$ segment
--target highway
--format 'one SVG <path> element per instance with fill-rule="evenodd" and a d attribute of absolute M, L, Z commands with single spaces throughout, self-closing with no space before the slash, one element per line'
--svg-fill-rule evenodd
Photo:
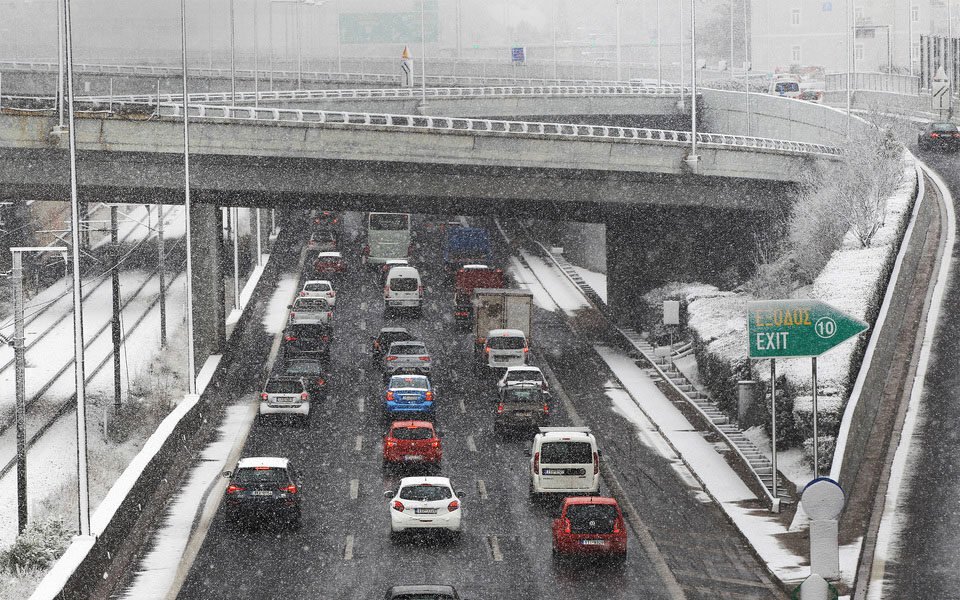
<path fill-rule="evenodd" d="M 388 322 L 403 325 L 426 342 L 434 357 L 433 383 L 440 392 L 436 425 L 445 433 L 443 475 L 451 478 L 456 489 L 463 490 L 465 532 L 460 542 L 418 537 L 393 543 L 388 539 L 389 519 L 383 490 L 395 489 L 399 475 L 383 473 L 380 458 L 383 423 L 378 399 L 382 389 L 379 369 L 370 360 L 369 341 L 383 323 L 381 290 L 373 271 L 360 271 L 357 248 L 347 248 L 352 270 L 338 287 L 329 399 L 314 415 L 310 429 L 278 424 L 254 425 L 241 456 L 275 455 L 288 457 L 303 476 L 303 527 L 296 532 L 274 525 L 242 530 L 225 524 L 221 505 L 178 597 L 184 600 L 287 595 L 344 599 L 379 598 L 392 584 L 443 583 L 455 585 L 465 598 L 783 598 L 739 534 L 714 504 L 703 501 L 703 493 L 680 476 L 672 463 L 640 440 L 635 426 L 614 412 L 605 391 L 616 381 L 590 345 L 595 341 L 574 335 L 560 315 L 539 308 L 535 314 L 533 364 L 549 365 L 565 395 L 581 418 L 598 434 L 607 470 L 617 479 L 637 513 L 630 523 L 629 557 L 623 568 L 597 563 L 553 563 L 549 528 L 556 504 L 532 505 L 527 496 L 528 434 L 495 438 L 492 425 L 494 380 L 472 375 L 470 334 L 455 332 L 452 319 L 452 285 L 439 267 L 440 234 L 427 234 L 421 217 L 414 217 L 414 228 L 421 233 L 414 259 L 424 275 L 427 300 L 422 318 L 392 317 Z M 253 402 L 259 385 L 257 359 L 245 358 L 243 365 L 233 365 L 235 386 L 219 391 L 239 403 Z M 554 401 L 553 425 L 572 424 L 564 402 Z M 262 357 L 266 334 L 250 333 L 241 342 L 259 347 L 250 356 Z M 288 249 L 273 256 L 291 263 L 280 270 L 296 269 L 296 253 Z M 654 544 L 640 544 L 638 526 L 648 529 Z"/>

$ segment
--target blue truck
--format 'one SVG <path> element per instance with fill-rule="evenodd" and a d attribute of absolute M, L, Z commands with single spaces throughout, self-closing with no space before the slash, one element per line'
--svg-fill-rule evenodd
<path fill-rule="evenodd" d="M 448 270 L 455 271 L 463 265 L 480 263 L 489 264 L 493 257 L 492 248 L 488 231 L 484 228 L 472 227 L 459 227 L 447 230 L 446 244 L 444 250 L 444 264 Z"/>

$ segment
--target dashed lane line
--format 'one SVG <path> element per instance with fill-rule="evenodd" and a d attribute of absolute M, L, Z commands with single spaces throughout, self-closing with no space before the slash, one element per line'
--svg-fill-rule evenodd
<path fill-rule="evenodd" d="M 480 500 L 488 500 L 488 495 L 485 483 L 483 480 L 478 479 L 476 483 L 477 488 L 478 492 L 478 496 Z"/>
<path fill-rule="evenodd" d="M 359 453 L 362 449 L 363 441 L 363 436 L 361 435 L 357 435 L 355 441 L 355 451 Z"/>
<path fill-rule="evenodd" d="M 354 552 L 354 535 L 347 535 L 345 539 L 344 560 L 352 560 Z"/>
<path fill-rule="evenodd" d="M 500 548 L 498 538 L 496 535 L 488 536 L 489 547 L 490 545 L 491 553 L 492 557 L 495 562 L 503 562 L 503 555 Z"/>
<path fill-rule="evenodd" d="M 469 451 L 472 452 L 477 452 L 477 447 L 474 439 L 472 435 L 468 435 L 466 439 L 466 443 Z"/>
<path fill-rule="evenodd" d="M 368 306 L 368 302 L 364 301 L 360 303 L 360 310 L 362 311 L 366 311 Z"/>
<path fill-rule="evenodd" d="M 352 479 L 350 482 L 350 498 L 354 500 L 358 499 L 359 491 L 359 479 Z"/>
<path fill-rule="evenodd" d="M 463 398 L 460 398 L 458 402 L 459 403 L 459 407 L 462 414 L 466 414 L 466 407 Z"/>
<path fill-rule="evenodd" d="M 363 413 L 364 411 L 365 404 L 365 400 L 363 397 L 359 397 L 357 401 L 357 405 L 358 413 Z"/>

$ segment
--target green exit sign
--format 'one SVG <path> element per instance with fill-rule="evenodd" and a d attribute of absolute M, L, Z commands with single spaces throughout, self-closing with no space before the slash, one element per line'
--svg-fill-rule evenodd
<path fill-rule="evenodd" d="M 868 325 L 860 320 L 845 314 L 822 301 L 808 300 L 783 300 L 752 302 L 748 303 L 748 335 L 749 357 L 754 359 L 800 357 L 815 357 L 868 329 Z"/>

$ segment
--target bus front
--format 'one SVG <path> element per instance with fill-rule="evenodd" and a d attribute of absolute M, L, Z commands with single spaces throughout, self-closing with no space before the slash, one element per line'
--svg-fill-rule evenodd
<path fill-rule="evenodd" d="M 368 264 L 382 264 L 391 259 L 409 258 L 411 247 L 411 238 L 410 215 L 405 213 L 369 213 L 367 229 L 367 245 L 364 251 L 364 261 Z"/>

